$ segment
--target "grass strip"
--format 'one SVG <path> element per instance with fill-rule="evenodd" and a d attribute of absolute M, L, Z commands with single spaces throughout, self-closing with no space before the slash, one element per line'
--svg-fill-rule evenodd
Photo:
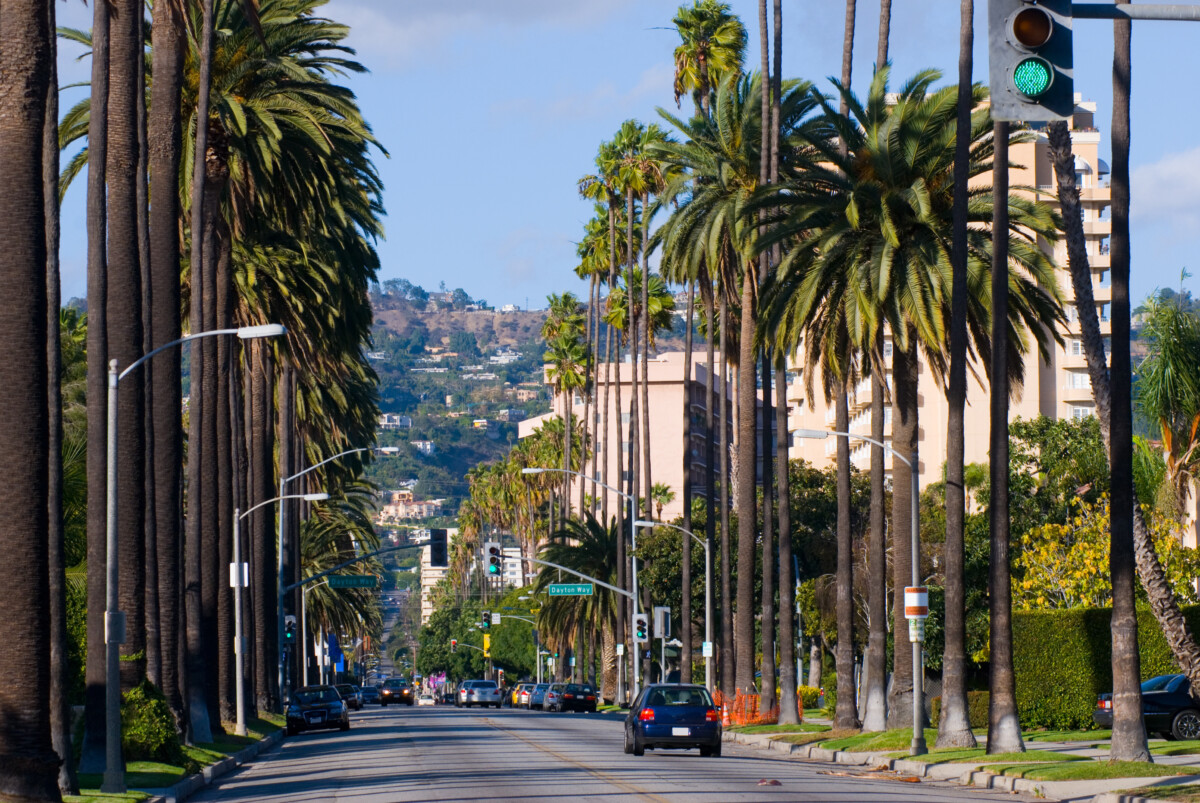
<path fill-rule="evenodd" d="M 1118 794 L 1170 801 L 1174 803 L 1200 803 L 1200 784 L 1176 784 L 1172 785 L 1152 786 L 1121 790 Z"/>
<path fill-rule="evenodd" d="M 933 749 L 929 754 L 918 756 L 910 756 L 906 753 L 900 752 L 889 754 L 887 758 L 915 760 L 928 764 L 953 763 L 974 763 L 982 761 L 1005 763 L 1054 762 L 1087 760 L 1084 756 L 1065 755 L 1052 751 L 1035 750 L 988 755 L 985 748 L 964 749 L 960 748 Z"/>
<path fill-rule="evenodd" d="M 865 733 L 855 733 L 851 736 L 840 738 L 831 738 L 822 745 L 829 749 L 847 751 L 870 752 L 883 752 L 903 750 L 911 745 L 912 739 L 912 729 L 894 729 L 881 732 Z M 933 729 L 925 729 L 925 736 L 927 743 L 933 743 L 936 739 L 937 732 Z"/>
<path fill-rule="evenodd" d="M 1100 780 L 1119 778 L 1160 777 L 1178 776 L 1185 773 L 1187 768 L 1159 765 L 1147 762 L 1124 761 L 1112 762 L 1096 761 L 1074 762 L 1064 761 L 1058 763 L 1031 767 L 1011 768 L 1003 773 L 1033 780 L 1048 781 Z"/>
<path fill-rule="evenodd" d="M 1166 742 L 1150 747 L 1151 754 L 1167 756 L 1188 755 L 1200 754 L 1200 740 L 1188 740 L 1186 741 Z"/>
<path fill-rule="evenodd" d="M 810 723 L 801 723 L 797 725 L 783 725 L 775 724 L 740 726 L 732 726 L 725 729 L 729 732 L 751 734 L 800 733 L 826 733 L 832 730 L 830 726 Z"/>
<path fill-rule="evenodd" d="M 151 794 L 138 790 L 131 790 L 122 794 L 105 794 L 100 792 L 98 788 L 80 788 L 80 795 L 63 795 L 63 803 L 135 803 L 149 799 Z"/>
<path fill-rule="evenodd" d="M 1022 735 L 1025 741 L 1083 742 L 1097 740 L 1111 739 L 1111 730 L 1060 730 L 1058 731 L 1037 731 Z"/>

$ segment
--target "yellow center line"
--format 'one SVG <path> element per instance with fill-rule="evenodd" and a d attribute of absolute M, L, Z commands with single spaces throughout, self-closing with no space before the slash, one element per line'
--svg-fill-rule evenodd
<path fill-rule="evenodd" d="M 536 741 L 523 735 L 512 729 L 505 727 L 486 717 L 481 717 L 482 721 L 490 727 L 507 733 L 540 751 L 581 769 L 599 780 L 617 787 L 628 793 L 637 795 L 647 800 L 669 803 L 667 799 L 648 792 L 643 789 L 590 766 L 543 745 Z"/>

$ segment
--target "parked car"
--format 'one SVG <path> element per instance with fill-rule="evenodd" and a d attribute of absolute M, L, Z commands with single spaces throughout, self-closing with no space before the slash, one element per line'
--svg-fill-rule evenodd
<path fill-rule="evenodd" d="M 549 711 L 558 711 L 559 707 L 566 684 L 558 683 L 550 685 L 546 692 L 543 702 L 543 709 Z"/>
<path fill-rule="evenodd" d="M 456 689 L 454 685 L 450 683 L 445 683 L 438 692 L 438 702 L 445 704 L 452 704 L 456 703 L 457 695 Z"/>
<path fill-rule="evenodd" d="M 1158 733 L 1167 739 L 1191 740 L 1200 739 L 1200 704 L 1192 695 L 1190 686 L 1185 675 L 1175 674 L 1151 678 L 1141 684 L 1144 726 L 1147 733 Z M 1101 728 L 1112 728 L 1112 694 L 1101 694 L 1093 715 L 1094 720 Z"/>
<path fill-rule="evenodd" d="M 542 709 L 544 704 L 545 697 L 550 685 L 545 683 L 535 684 L 530 692 L 529 701 L 526 708 L 533 709 Z"/>
<path fill-rule="evenodd" d="M 597 708 L 597 696 L 595 690 L 589 684 L 567 684 L 564 690 L 558 705 L 559 710 L 564 711 L 595 712 Z"/>
<path fill-rule="evenodd" d="M 433 695 L 428 693 L 419 695 L 417 702 L 417 706 L 435 706 L 435 699 Z"/>
<path fill-rule="evenodd" d="M 529 708 L 529 702 L 530 694 L 535 684 L 531 683 L 521 683 L 513 690 L 513 707 L 524 708 Z"/>
<path fill-rule="evenodd" d="M 386 707 L 389 703 L 414 705 L 414 692 L 407 678 L 396 677 L 385 680 L 381 692 L 381 706 Z"/>
<path fill-rule="evenodd" d="M 346 703 L 348 707 L 354 710 L 361 710 L 363 706 L 363 698 L 358 687 L 352 684 L 338 684 L 334 687 Z"/>
<path fill-rule="evenodd" d="M 656 684 L 645 687 L 637 696 L 625 720 L 624 733 L 624 751 L 641 757 L 646 749 L 684 749 L 699 748 L 701 756 L 721 756 L 721 725 L 719 715 L 707 690 L 702 686 L 687 684 Z"/>
<path fill-rule="evenodd" d="M 459 692 L 456 702 L 457 707 L 487 706 L 491 705 L 497 708 L 502 706 L 503 698 L 501 689 L 495 681 L 487 680 L 472 680 L 463 682 L 459 687 Z"/>
<path fill-rule="evenodd" d="M 379 704 L 381 701 L 381 695 L 378 686 L 369 685 L 362 687 L 361 692 L 362 700 L 363 704 Z"/>
<path fill-rule="evenodd" d="M 347 706 L 334 686 L 304 686 L 294 693 L 286 713 L 286 735 L 291 736 L 305 730 L 324 728 L 338 728 L 343 731 L 349 730 L 350 724 Z"/>

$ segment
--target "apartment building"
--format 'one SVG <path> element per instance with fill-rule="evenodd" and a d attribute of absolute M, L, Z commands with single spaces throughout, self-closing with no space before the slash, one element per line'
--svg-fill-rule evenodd
<path fill-rule="evenodd" d="M 1057 419 L 1084 417 L 1095 413 L 1071 282 L 1068 272 L 1065 237 L 1052 249 L 1068 318 L 1061 345 L 1052 344 L 1049 362 L 1041 362 L 1034 348 L 1025 359 L 1024 386 L 1016 390 L 1009 406 L 1009 418 L 1045 416 Z M 1100 134 L 1095 125 L 1096 104 L 1077 97 L 1070 125 L 1095 302 L 1105 337 L 1111 333 L 1109 311 L 1111 299 L 1109 240 L 1111 234 L 1109 168 L 1099 157 Z M 942 389 L 923 360 L 919 368 L 919 473 L 921 485 L 941 480 L 946 451 L 948 406 Z M 836 460 L 836 439 L 802 439 L 793 436 L 798 429 L 833 429 L 835 408 L 818 392 L 811 399 L 799 378 L 789 386 L 789 432 L 793 434 L 789 455 L 823 466 Z M 1057 206 L 1057 188 L 1045 133 L 1038 133 L 1034 141 L 1012 146 L 1010 154 L 1010 185 L 1037 187 L 1044 200 Z M 982 363 L 976 363 L 974 374 L 969 373 L 965 431 L 965 461 L 986 463 L 990 428 L 989 393 Z M 871 382 L 863 381 L 852 392 L 850 407 L 850 433 L 870 435 Z M 869 446 L 862 441 L 851 441 L 851 462 L 865 471 L 869 466 Z M 885 441 L 891 439 L 891 408 L 885 408 Z M 890 366 L 891 342 L 886 342 L 885 354 Z M 892 459 L 885 455 L 885 465 L 890 472 Z"/>
<path fill-rule="evenodd" d="M 420 585 L 421 625 L 425 625 L 434 611 L 432 596 L 433 589 L 449 572 L 449 567 L 435 567 L 431 565 L 431 547 L 427 545 L 420 549 Z M 447 531 L 448 541 L 452 543 L 458 535 L 458 528 L 449 528 Z"/>

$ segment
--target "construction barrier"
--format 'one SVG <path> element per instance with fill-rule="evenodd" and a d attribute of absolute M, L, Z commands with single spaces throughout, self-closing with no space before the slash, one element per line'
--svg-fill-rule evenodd
<path fill-rule="evenodd" d="M 778 723 L 779 706 L 778 697 L 776 704 L 766 711 L 760 711 L 760 695 L 752 693 L 747 694 L 738 690 L 732 699 L 723 695 L 719 690 L 713 690 L 714 701 L 721 711 L 722 722 L 724 726 L 736 726 L 774 724 Z M 796 702 L 798 718 L 803 721 L 803 707 L 798 695 Z"/>

